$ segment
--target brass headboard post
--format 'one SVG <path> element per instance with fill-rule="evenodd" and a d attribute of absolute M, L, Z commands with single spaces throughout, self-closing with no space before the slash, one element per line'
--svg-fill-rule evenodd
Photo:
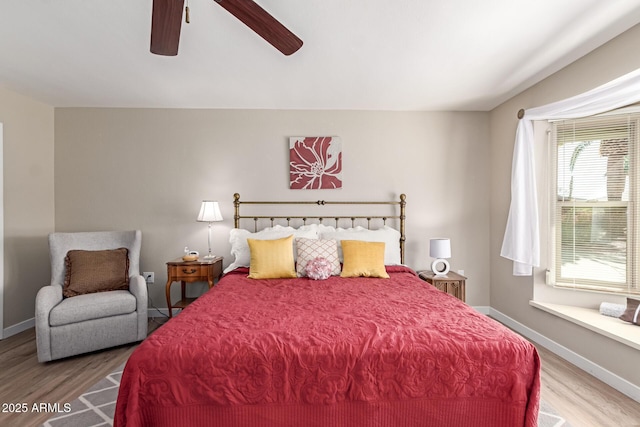
<path fill-rule="evenodd" d="M 234 196 L 234 228 L 239 228 L 240 216 L 240 197 L 239 193 L 235 193 Z"/>
<path fill-rule="evenodd" d="M 404 264 L 405 262 L 404 258 L 405 252 L 405 242 L 406 238 L 405 231 L 405 223 L 406 215 L 405 217 L 406 201 L 406 196 L 404 193 L 400 195 L 400 231 L 401 235 L 400 240 L 400 245 L 401 263 Z"/>
<path fill-rule="evenodd" d="M 340 219 L 350 219 L 353 225 L 356 219 L 367 220 L 367 226 L 369 226 L 371 219 L 380 219 L 385 225 L 387 219 L 398 219 L 400 223 L 399 231 L 401 235 L 399 243 L 400 247 L 401 263 L 404 263 L 405 258 L 404 253 L 406 236 L 405 235 L 406 205 L 406 194 L 400 194 L 399 201 L 392 201 L 382 202 L 378 201 L 366 202 L 356 201 L 352 202 L 346 201 L 327 201 L 323 200 L 313 201 L 240 201 L 240 197 L 239 193 L 234 193 L 234 228 L 240 228 L 240 220 L 244 218 L 254 220 L 254 230 L 257 231 L 257 224 L 259 219 L 269 219 L 272 225 L 276 219 L 286 220 L 288 225 L 293 218 L 300 219 L 306 224 L 307 219 L 312 218 L 318 219 L 321 224 L 326 219 L 335 220 L 336 228 Z M 320 206 L 335 205 L 399 205 L 399 215 L 375 215 L 359 216 L 348 215 L 344 216 L 324 215 L 311 216 L 307 215 L 303 216 L 278 216 L 270 215 L 266 216 L 256 215 L 240 215 L 240 204 L 279 205 L 316 205 Z"/>

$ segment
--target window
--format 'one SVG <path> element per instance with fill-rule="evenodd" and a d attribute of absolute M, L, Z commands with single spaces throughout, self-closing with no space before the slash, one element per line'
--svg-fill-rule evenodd
<path fill-rule="evenodd" d="M 640 165 L 637 128 L 640 123 L 640 113 L 623 113 L 617 112 L 589 118 L 566 120 L 553 123 L 553 147 L 555 170 L 551 207 L 552 211 L 553 271 L 556 286 L 639 295 L 638 264 L 640 223 L 637 216 L 639 212 Z"/>

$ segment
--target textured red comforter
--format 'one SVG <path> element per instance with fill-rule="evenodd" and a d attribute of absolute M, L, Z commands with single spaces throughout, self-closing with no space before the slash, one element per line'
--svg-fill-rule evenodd
<path fill-rule="evenodd" d="M 307 426 L 456 426 L 493 427 L 536 426 L 539 400 L 539 359 L 534 346 L 506 328 L 419 279 L 412 270 L 402 267 L 387 267 L 391 279 L 332 277 L 321 282 L 308 279 L 254 280 L 246 278 L 247 270 L 238 270 L 225 276 L 221 282 L 150 336 L 132 354 L 123 373 L 114 421 L 116 426 L 222 426 L 226 427 Z"/>

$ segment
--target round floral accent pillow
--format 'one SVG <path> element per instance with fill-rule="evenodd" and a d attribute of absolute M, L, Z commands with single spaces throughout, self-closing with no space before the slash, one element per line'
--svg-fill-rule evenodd
<path fill-rule="evenodd" d="M 314 280 L 324 280 L 331 276 L 331 274 L 333 267 L 329 260 L 323 257 L 318 257 L 309 261 L 306 266 L 306 275 L 310 278 Z"/>

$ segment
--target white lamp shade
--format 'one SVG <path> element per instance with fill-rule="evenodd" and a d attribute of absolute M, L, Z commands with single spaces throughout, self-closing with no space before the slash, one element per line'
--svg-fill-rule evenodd
<path fill-rule="evenodd" d="M 450 239 L 446 238 L 435 238 L 430 240 L 430 256 L 433 258 L 442 259 L 446 259 L 451 257 L 451 250 Z"/>
<path fill-rule="evenodd" d="M 210 201 L 206 200 L 202 202 L 199 214 L 198 213 L 197 221 L 202 222 L 209 222 L 222 221 L 223 219 L 220 210 L 218 201 Z"/>

